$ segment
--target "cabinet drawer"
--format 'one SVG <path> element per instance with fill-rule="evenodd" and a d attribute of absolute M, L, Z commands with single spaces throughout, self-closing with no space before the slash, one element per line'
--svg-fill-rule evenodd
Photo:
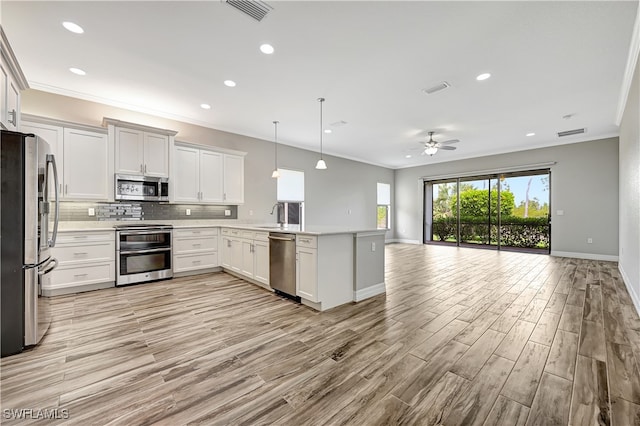
<path fill-rule="evenodd" d="M 114 230 L 110 230 L 106 231 L 102 231 L 96 232 L 97 231 L 85 232 L 61 232 L 58 234 L 56 244 L 76 243 L 85 242 L 110 241 L 115 241 L 115 234 Z"/>
<path fill-rule="evenodd" d="M 181 238 L 187 238 L 191 237 L 196 238 L 202 237 L 217 236 L 218 234 L 218 228 L 187 228 L 183 229 L 174 229 L 173 234 L 174 239 Z"/>
<path fill-rule="evenodd" d="M 243 230 L 240 234 L 240 237 L 243 238 L 251 240 L 253 240 L 256 232 Z"/>
<path fill-rule="evenodd" d="M 269 233 L 267 232 L 255 232 L 254 240 L 259 241 L 268 241 Z"/>
<path fill-rule="evenodd" d="M 45 289 L 51 289 L 69 287 L 79 285 L 115 281 L 115 264 L 113 262 L 104 264 L 85 266 L 87 265 L 75 266 L 58 267 L 48 275 L 49 279 L 44 281 L 44 285 Z"/>
<path fill-rule="evenodd" d="M 237 229 L 227 228 L 222 228 L 221 233 L 223 234 L 221 235 L 239 236 L 241 231 Z"/>
<path fill-rule="evenodd" d="M 315 236 L 303 235 L 297 235 L 296 240 L 296 242 L 297 246 L 304 247 L 313 248 L 317 248 L 317 237 Z"/>
<path fill-rule="evenodd" d="M 217 253 L 207 253 L 191 255 L 174 255 L 174 272 L 180 272 L 200 269 L 213 268 L 219 266 L 218 261 Z"/>
<path fill-rule="evenodd" d="M 58 244 L 51 251 L 52 255 L 58 260 L 61 265 L 73 262 L 109 262 L 115 260 L 115 244 L 112 240 L 107 242 L 97 243 Z"/>
<path fill-rule="evenodd" d="M 202 238 L 188 238 L 174 239 L 173 247 L 174 253 L 179 254 L 184 252 L 197 251 L 207 250 L 211 251 L 212 250 L 217 251 L 218 239 L 215 235 L 214 237 Z"/>

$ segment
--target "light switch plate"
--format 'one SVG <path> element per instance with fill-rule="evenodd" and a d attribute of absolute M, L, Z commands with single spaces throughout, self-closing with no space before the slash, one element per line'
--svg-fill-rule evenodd
<path fill-rule="evenodd" d="M 562 210 L 557 210 L 556 214 L 558 215 L 556 216 L 562 216 L 564 215 L 564 211 Z"/>
<path fill-rule="evenodd" d="M 88 216 L 95 216 L 95 208 L 88 208 Z"/>
<path fill-rule="evenodd" d="M 231 216 L 231 210 L 227 209 L 224 211 L 224 215 L 227 216 Z"/>
<path fill-rule="evenodd" d="M 191 215 L 191 209 L 187 208 L 186 211 L 186 215 L 189 216 Z"/>

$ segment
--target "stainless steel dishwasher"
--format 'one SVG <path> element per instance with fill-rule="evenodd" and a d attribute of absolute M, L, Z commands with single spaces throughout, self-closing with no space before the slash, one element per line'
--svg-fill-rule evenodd
<path fill-rule="evenodd" d="M 270 285 L 276 292 L 298 300 L 300 299 L 296 296 L 296 240 L 294 234 L 282 233 L 269 233 L 270 275 Z"/>

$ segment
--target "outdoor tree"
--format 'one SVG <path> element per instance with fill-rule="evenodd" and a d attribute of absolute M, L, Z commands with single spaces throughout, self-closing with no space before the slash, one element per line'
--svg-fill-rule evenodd
<path fill-rule="evenodd" d="M 489 216 L 489 198 L 491 202 L 491 214 L 495 215 L 497 208 L 498 191 L 495 189 L 490 191 L 478 189 L 466 189 L 460 193 L 460 217 L 485 217 Z M 502 216 L 510 216 L 515 206 L 514 194 L 509 191 L 501 191 L 500 208 L 500 212 Z M 455 210 L 457 205 L 457 198 L 455 195 L 451 197 L 450 206 L 451 210 Z"/>

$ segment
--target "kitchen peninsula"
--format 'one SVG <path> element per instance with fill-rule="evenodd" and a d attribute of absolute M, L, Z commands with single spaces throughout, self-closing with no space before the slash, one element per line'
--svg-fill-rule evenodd
<path fill-rule="evenodd" d="M 174 226 L 173 263 L 176 276 L 192 275 L 222 270 L 269 290 L 269 233 L 274 232 L 295 235 L 296 293 L 302 303 L 316 310 L 323 311 L 347 303 L 360 301 L 385 292 L 384 273 L 384 246 L 385 230 L 351 229 L 343 227 L 307 226 L 303 228 L 293 225 L 283 227 L 273 224 L 227 224 L 220 220 L 171 220 L 161 222 Z M 93 233 L 114 240 L 113 226 L 119 222 L 107 221 L 69 221 L 60 223 L 60 231 L 63 236 L 82 237 L 83 253 L 89 252 L 86 241 L 91 241 Z M 45 294 L 51 295 L 113 287 L 111 274 L 88 282 L 55 282 L 55 274 L 50 284 L 44 286 Z M 73 242 L 70 247 L 60 246 L 60 252 L 70 252 Z M 158 221 L 144 221 L 144 223 L 154 224 Z M 65 271 L 63 263 L 59 272 Z M 74 241 L 72 237 L 62 241 Z"/>

